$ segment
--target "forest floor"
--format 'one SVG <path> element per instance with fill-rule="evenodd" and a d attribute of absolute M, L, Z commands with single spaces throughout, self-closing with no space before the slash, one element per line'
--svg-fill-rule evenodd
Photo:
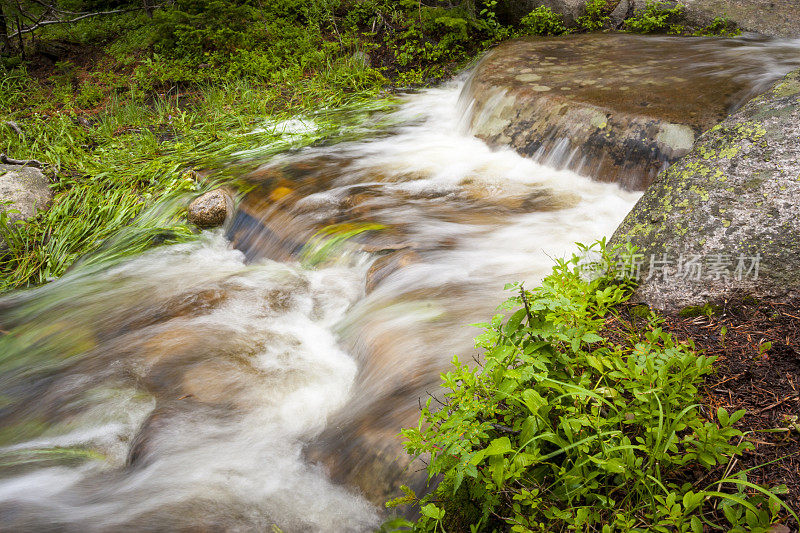
<path fill-rule="evenodd" d="M 741 298 L 724 302 L 718 306 L 690 308 L 679 314 L 664 314 L 662 328 L 681 340 L 692 340 L 700 352 L 716 357 L 715 372 L 707 376 L 701 395 L 705 398 L 703 409 L 709 418 L 721 407 L 732 413 L 743 408 L 748 412 L 735 426 L 744 433 L 744 437 L 753 447 L 738 458 L 700 475 L 709 480 L 720 479 L 733 472 L 747 471 L 748 482 L 772 488 L 785 484 L 784 501 L 795 510 L 800 508 L 800 301 L 770 302 Z M 635 317 L 635 304 L 628 304 L 622 311 L 622 316 L 631 323 L 645 319 Z"/>

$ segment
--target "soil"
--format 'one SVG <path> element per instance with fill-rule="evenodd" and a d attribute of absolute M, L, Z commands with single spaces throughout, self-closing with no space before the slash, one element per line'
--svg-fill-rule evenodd
<path fill-rule="evenodd" d="M 753 468 L 747 475 L 750 482 L 769 487 L 785 485 L 788 491 L 783 497 L 784 502 L 800 514 L 800 301 L 782 302 L 766 302 L 742 298 L 702 308 L 687 309 L 679 314 L 664 316 L 663 328 L 682 340 L 692 339 L 699 350 L 716 357 L 715 372 L 707 376 L 700 393 L 705 397 L 704 412 L 710 419 L 720 406 L 732 413 L 743 408 L 748 412 L 736 425 L 754 447 L 740 457 L 708 474 L 708 479 L 721 478 L 727 469 L 735 473 Z M 796 522 L 787 517 L 783 528 L 775 531 L 798 531 Z M 631 321 L 637 321 L 635 308 L 632 304 L 625 313 Z"/>

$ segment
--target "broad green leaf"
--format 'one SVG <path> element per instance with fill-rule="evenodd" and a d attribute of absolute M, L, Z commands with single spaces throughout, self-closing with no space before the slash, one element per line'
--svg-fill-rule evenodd
<path fill-rule="evenodd" d="M 445 512 L 443 509 L 439 509 L 436 505 L 431 503 L 424 506 L 420 509 L 422 515 L 426 516 L 435 520 L 441 520 L 444 516 Z"/>
<path fill-rule="evenodd" d="M 511 451 L 511 446 L 510 439 L 504 436 L 494 439 L 485 450 L 485 455 L 489 456 L 498 455 L 502 455 L 507 453 Z"/>
<path fill-rule="evenodd" d="M 728 426 L 730 422 L 729 414 L 728 414 L 727 410 L 721 407 L 717 409 L 717 417 L 722 426 Z"/>
<path fill-rule="evenodd" d="M 523 401 L 525 405 L 532 414 L 537 414 L 540 408 L 547 405 L 547 401 L 536 391 L 533 389 L 526 389 L 522 394 Z"/>

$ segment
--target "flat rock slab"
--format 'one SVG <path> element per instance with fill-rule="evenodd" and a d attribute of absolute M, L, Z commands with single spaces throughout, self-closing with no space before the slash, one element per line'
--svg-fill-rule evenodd
<path fill-rule="evenodd" d="M 800 70 L 797 70 L 702 136 L 689 154 L 658 177 L 615 232 L 611 243 L 630 242 L 638 247 L 642 257 L 638 297 L 654 307 L 671 310 L 743 294 L 759 297 L 779 298 L 800 296 L 800 123 Z"/>
<path fill-rule="evenodd" d="M 568 168 L 602 181 L 617 182 L 627 188 L 643 190 L 662 169 L 689 152 L 697 136 L 721 121 L 728 113 L 800 63 L 800 46 L 792 43 L 760 43 L 727 39 L 641 36 L 624 34 L 598 34 L 548 38 L 531 38 L 508 41 L 489 53 L 478 65 L 463 94 L 472 106 L 469 122 L 472 133 L 493 145 L 509 145 L 519 152 L 556 167 Z"/>
<path fill-rule="evenodd" d="M 27 166 L 0 164 L 0 211 L 6 211 L 10 221 L 24 220 L 33 217 L 38 213 L 49 208 L 53 199 L 53 195 L 49 181 L 39 169 Z"/>

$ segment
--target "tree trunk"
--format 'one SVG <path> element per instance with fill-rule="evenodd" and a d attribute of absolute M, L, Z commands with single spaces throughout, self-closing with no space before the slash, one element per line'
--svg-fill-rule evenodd
<path fill-rule="evenodd" d="M 17 35 L 19 43 L 19 52 L 24 62 L 25 58 L 26 59 L 25 55 L 25 51 L 23 37 L 22 32 L 23 26 L 19 15 L 17 15 L 16 18 L 17 31 Z"/>
<path fill-rule="evenodd" d="M 12 47 L 10 39 L 8 35 L 8 27 L 5 13 L 4 13 L 2 4 L 0 4 L 0 48 L 1 46 L 0 52 L 5 53 L 11 53 Z"/>

